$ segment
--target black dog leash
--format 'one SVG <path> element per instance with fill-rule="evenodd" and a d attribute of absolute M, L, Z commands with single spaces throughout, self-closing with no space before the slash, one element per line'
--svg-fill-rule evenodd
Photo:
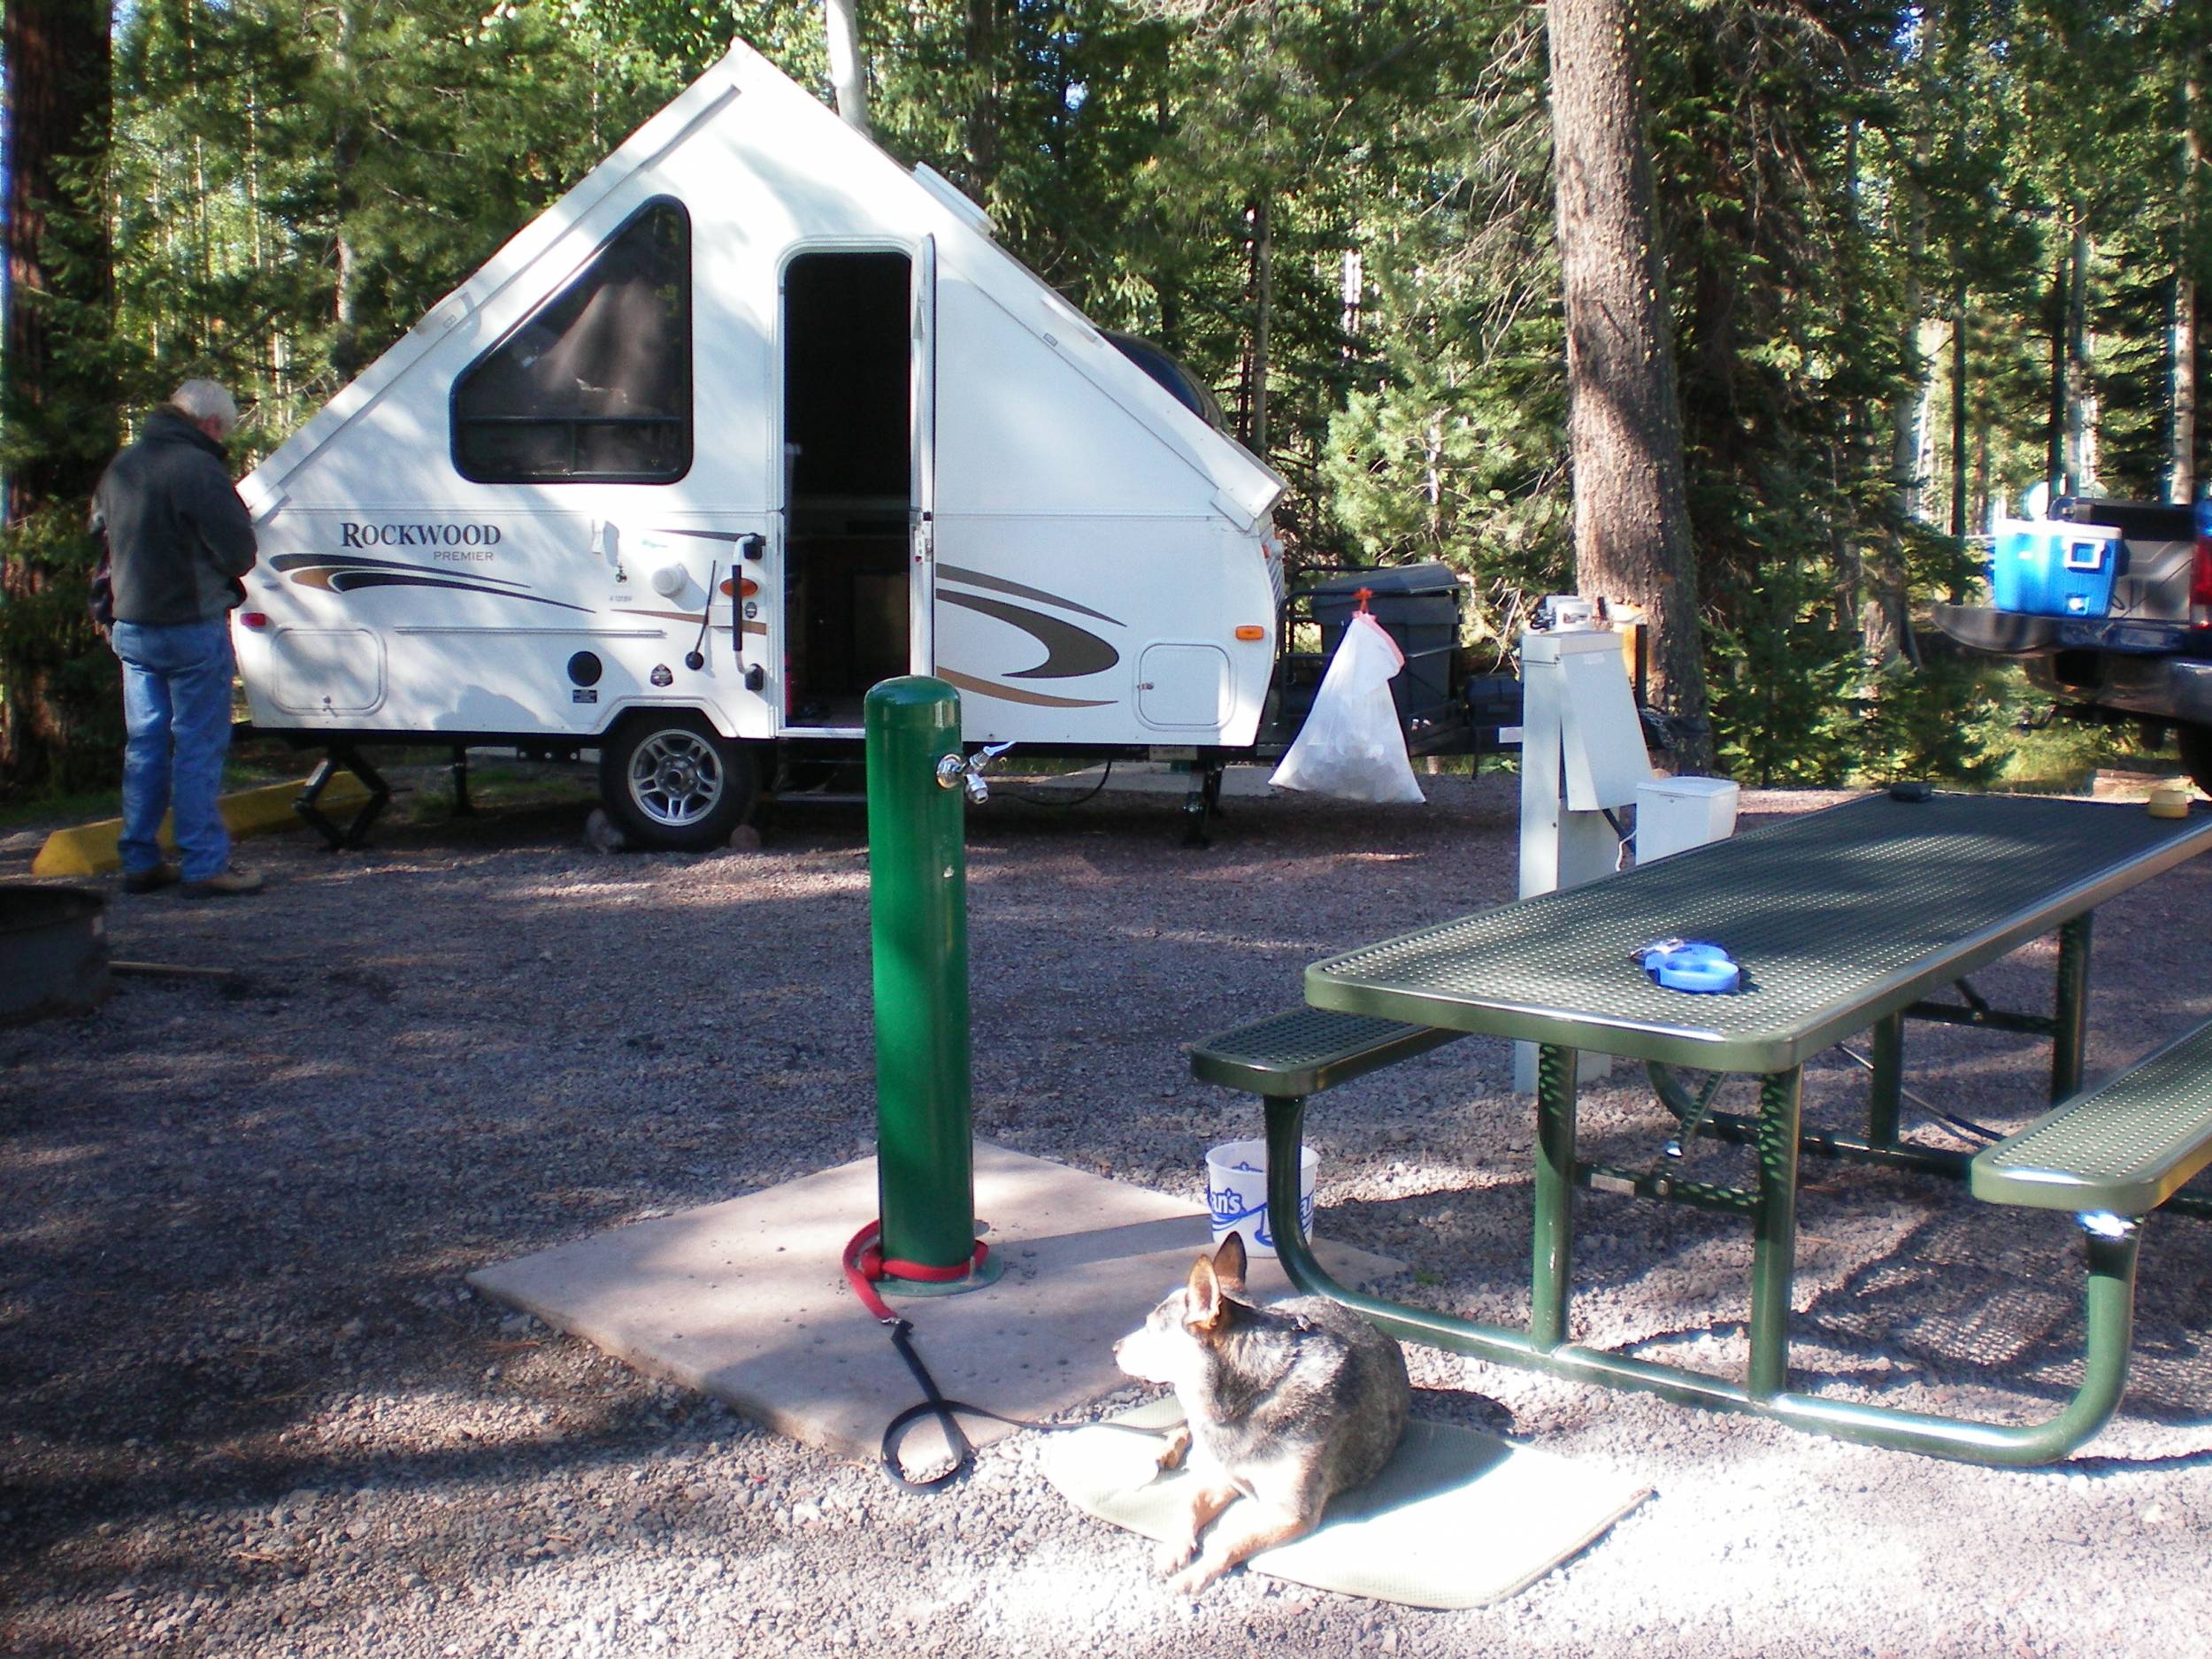
<path fill-rule="evenodd" d="M 887 1477 L 902 1488 L 916 1491 L 935 1490 L 965 1473 L 973 1466 L 974 1448 L 959 1423 L 958 1415 L 987 1419 L 1019 1428 L 1052 1432 L 1089 1426 L 1082 1424 L 1041 1424 L 1012 1417 L 979 1406 L 945 1398 L 910 1341 L 912 1327 L 906 1319 L 895 1317 L 888 1326 L 893 1344 L 924 1393 L 925 1400 L 899 1412 L 887 1425 L 879 1451 Z M 918 1479 L 906 1474 L 898 1452 L 906 1432 L 917 1423 L 933 1416 L 939 1421 L 956 1460 L 949 1468 L 932 1477 Z"/>
<path fill-rule="evenodd" d="M 894 1347 L 925 1394 L 924 1400 L 895 1415 L 886 1426 L 879 1447 L 879 1457 L 887 1477 L 903 1489 L 922 1492 L 940 1489 L 972 1470 L 976 1449 L 957 1420 L 963 1415 L 1042 1432 L 1057 1432 L 1094 1426 L 1156 1435 L 1160 1432 L 1122 1424 L 1048 1424 L 1023 1419 L 944 1396 L 911 1341 L 912 1325 L 886 1304 L 872 1281 L 885 1276 L 886 1264 L 875 1244 L 879 1225 L 872 1222 L 854 1237 L 844 1253 L 843 1268 L 849 1285 L 870 1312 L 888 1330 Z M 951 1465 L 935 1475 L 919 1479 L 907 1475 L 898 1453 L 906 1433 L 918 1422 L 933 1417 L 938 1420 L 955 1458 Z M 897 1277 L 951 1279 L 964 1276 L 986 1254 L 987 1247 L 979 1241 L 971 1265 L 950 1271 L 901 1271 Z M 903 1271 L 914 1264 L 894 1263 Z"/>

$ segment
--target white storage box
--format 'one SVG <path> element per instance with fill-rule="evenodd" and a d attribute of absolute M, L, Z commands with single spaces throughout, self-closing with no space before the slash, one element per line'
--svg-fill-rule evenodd
<path fill-rule="evenodd" d="M 1694 847 L 1730 837 L 1734 827 L 1739 801 L 1739 786 L 1733 781 L 1718 778 L 1689 776 L 1653 779 L 1638 787 L 1635 842 L 1636 863 L 1641 865 Z"/>

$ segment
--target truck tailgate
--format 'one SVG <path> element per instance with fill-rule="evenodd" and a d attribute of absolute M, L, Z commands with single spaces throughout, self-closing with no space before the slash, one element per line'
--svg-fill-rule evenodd
<path fill-rule="evenodd" d="M 2149 656 L 2177 655 L 2184 651 L 2188 630 L 2182 623 L 2128 617 L 2094 618 L 2037 616 L 1974 606 L 1937 604 L 1933 618 L 1946 635 L 1971 649 L 1999 656 L 2028 657 L 2061 649 L 2083 649 Z"/>

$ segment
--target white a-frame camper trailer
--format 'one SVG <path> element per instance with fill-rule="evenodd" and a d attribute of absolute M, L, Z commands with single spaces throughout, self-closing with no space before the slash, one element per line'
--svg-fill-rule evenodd
<path fill-rule="evenodd" d="M 986 216 L 933 173 L 905 169 L 741 44 L 511 242 L 257 469 L 243 484 L 263 553 L 234 630 L 255 727 L 342 752 L 371 741 L 600 751 L 606 805 L 634 842 L 711 845 L 748 812 L 778 747 L 857 740 L 867 687 L 900 672 L 933 672 L 961 690 L 965 738 L 1062 751 L 1240 747 L 1254 741 L 1276 654 L 1282 570 L 1269 517 L 1282 480 L 1215 425 L 1210 400 L 1156 350 L 1104 335 L 993 242 Z"/>

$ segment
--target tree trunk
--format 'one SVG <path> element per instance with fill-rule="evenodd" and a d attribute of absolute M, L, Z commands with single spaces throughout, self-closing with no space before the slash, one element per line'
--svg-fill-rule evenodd
<path fill-rule="evenodd" d="M 2061 247 L 2055 256 L 2047 309 L 2049 359 L 2045 477 L 2055 491 L 2062 488 L 2067 465 L 2067 439 L 2070 423 L 2067 334 L 2070 242 Z"/>
<path fill-rule="evenodd" d="M 2167 483 L 2168 500 L 2183 503 L 2193 498 L 2195 486 L 2194 454 L 2198 396 L 2196 319 L 2200 295 L 2194 277 L 2195 234 L 2195 196 L 2206 166 L 2206 140 L 2199 126 L 2200 89 L 2193 77 L 2185 79 L 2182 90 L 2181 207 L 2177 256 L 2176 262 L 2170 346 L 2172 407 Z"/>
<path fill-rule="evenodd" d="M 1857 648 L 1863 644 L 1861 598 L 1865 564 L 1856 526 L 1840 514 L 1825 514 L 1830 562 L 1832 626 L 1839 641 Z M 1830 483 L 1840 498 L 1847 479 L 1864 476 L 1870 425 L 1868 398 L 1858 395 L 1845 401 L 1839 437 L 1829 450 Z M 1862 216 L 1863 193 L 1859 159 L 1863 124 L 1856 117 L 1845 123 L 1842 169 L 1847 232 L 1855 240 L 1866 235 Z M 1846 328 L 1855 330 L 1861 302 L 1855 285 L 1847 288 L 1841 300 Z"/>
<path fill-rule="evenodd" d="M 1695 577 L 1684 479 L 1683 437 L 1663 265 L 1656 244 L 1650 158 L 1632 9 L 1626 0 L 1553 0 L 1548 20 L 1558 236 L 1563 272 L 1577 580 L 1580 592 L 1642 606 L 1650 629 L 1652 696 L 1691 733 L 1676 756 L 1686 770 L 1703 770 L 1712 764 Z"/>
<path fill-rule="evenodd" d="M 1953 538 L 1962 540 L 1967 535 L 1975 498 L 1970 476 L 1970 399 L 1969 388 L 1971 308 L 1968 277 L 1957 240 L 1949 246 L 1954 279 L 1948 302 L 1951 327 L 1949 405 L 1950 417 L 1949 455 L 1952 489 L 1949 503 L 1948 531 Z M 1946 0 L 1939 32 L 1939 64 L 1936 84 L 1946 92 L 1962 87 L 1972 74 L 1969 51 L 1977 24 L 1975 0 Z M 1970 139 L 1967 110 L 1946 98 L 1947 148 L 1953 178 L 1966 175 Z M 1955 578 L 1947 595 L 1955 603 L 1964 600 L 1963 584 Z"/>
<path fill-rule="evenodd" d="M 2178 503 L 2189 502 L 2194 495 L 2193 454 L 2195 440 L 2197 396 L 2197 285 L 2186 269 L 2176 271 L 2171 334 L 2172 381 L 2171 443 L 2168 471 L 2167 500 Z"/>
<path fill-rule="evenodd" d="M 2081 211 L 2078 210 L 2070 254 L 2066 326 L 2066 472 L 2070 488 L 2076 494 L 2093 495 L 2098 488 L 2098 399 L 2093 373 L 2093 342 L 2089 323 L 2089 287 L 2095 250 Z"/>
<path fill-rule="evenodd" d="M 1921 518 L 1923 511 L 1924 449 L 1932 388 L 1932 360 L 1924 314 L 1928 208 L 1925 195 L 1914 178 L 1903 184 L 1904 279 L 1899 348 L 1903 372 L 1891 410 L 1891 476 L 1893 522 L 1886 536 L 1884 554 L 1870 572 L 1862 597 L 1861 631 L 1864 664 L 1870 673 L 1885 669 L 1901 649 L 1906 623 L 1907 564 L 1902 541 L 1905 526 Z"/>
<path fill-rule="evenodd" d="M 330 354 L 332 373 L 338 387 L 349 383 L 365 365 L 359 334 L 359 259 L 353 240 L 353 227 L 362 205 L 357 177 L 365 140 L 364 118 L 351 84 L 357 73 L 353 52 L 356 12 L 352 4 L 342 5 L 332 65 L 342 82 L 344 111 L 333 138 L 334 206 L 335 212 L 334 328 Z"/>
<path fill-rule="evenodd" d="M 7 0 L 4 21 L 4 61 L 7 71 L 7 292 L 4 371 L 11 441 L 5 517 L 11 526 L 59 497 L 80 503 L 89 495 L 112 445 L 112 385 L 105 372 L 112 288 L 105 228 L 68 211 L 69 173 L 96 168 L 107 148 L 111 112 L 109 11 L 100 0 Z M 88 441 L 75 429 L 89 410 L 104 408 L 109 418 Z"/>
<path fill-rule="evenodd" d="M 358 326 L 358 259 L 342 211 L 335 248 L 335 284 L 331 364 L 335 382 L 340 388 L 352 381 L 364 364 Z M 349 174 L 358 153 L 342 144 L 338 157 L 341 178 Z M 349 193 L 342 183 L 338 195 L 342 204 Z"/>
<path fill-rule="evenodd" d="M 870 127 L 865 87 L 865 68 L 859 47 L 856 0 L 823 0 L 829 66 L 839 114 L 843 120 L 865 134 Z"/>
<path fill-rule="evenodd" d="M 964 48 L 970 88 L 964 126 L 965 184 L 969 194 L 982 204 L 1000 169 L 1002 119 L 999 88 L 999 0 L 968 0 L 965 15 Z"/>
<path fill-rule="evenodd" d="M 89 549 L 81 535 L 87 502 L 114 442 L 116 415 L 111 354 L 112 306 L 111 250 L 104 216 L 70 211 L 70 178 L 97 180 L 111 128 L 110 9 L 104 0 L 7 0 L 1 50 L 7 71 L 6 196 L 7 290 L 0 411 L 6 430 L 5 533 L 0 535 L 0 779 L 24 787 L 71 780 L 67 749 L 78 720 L 65 689 L 69 661 L 97 644 L 69 595 L 81 583 Z"/>
<path fill-rule="evenodd" d="M 1251 273 L 1254 317 L 1248 378 L 1248 413 L 1246 442 L 1252 451 L 1264 461 L 1270 443 L 1269 400 L 1273 311 L 1273 254 L 1271 200 L 1264 194 L 1256 201 L 1249 211 L 1252 238 Z"/>
<path fill-rule="evenodd" d="M 1962 277 L 1955 287 L 1951 303 L 1952 322 L 1950 405 L 1950 461 L 1952 476 L 1949 532 L 1954 538 L 1963 539 L 1969 531 L 1968 373 L 1969 370 L 1969 294 Z M 1955 603 L 1960 596 L 1955 590 L 1951 595 Z"/>

